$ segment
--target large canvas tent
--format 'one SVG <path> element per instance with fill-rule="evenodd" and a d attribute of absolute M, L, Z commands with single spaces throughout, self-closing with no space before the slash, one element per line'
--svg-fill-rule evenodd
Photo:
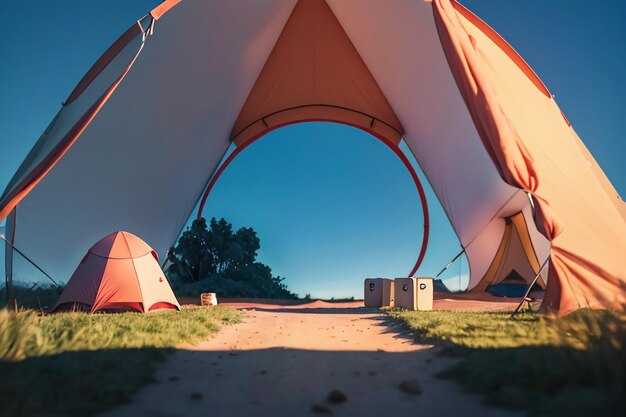
<path fill-rule="evenodd" d="M 174 242 L 231 143 L 240 148 L 275 128 L 304 121 L 331 121 L 362 128 L 394 148 L 403 139 L 420 164 L 466 252 L 471 271 L 470 289 L 478 286 L 494 263 L 510 218 L 521 213 L 533 253 L 520 246 L 509 256 L 540 264 L 550 257 L 543 311 L 564 313 L 580 307 L 614 307 L 626 304 L 626 267 L 622 259 L 626 246 L 626 206 L 558 108 L 547 88 L 519 55 L 496 32 L 454 0 L 397 0 L 389 3 L 373 0 L 268 0 L 250 1 L 168 0 L 131 26 L 99 59 L 71 93 L 65 103 L 10 182 L 0 200 L 0 219 L 7 217 L 7 237 L 54 276 L 65 277 L 79 260 L 86 245 L 108 231 L 126 228 L 149 240 L 160 255 Z"/>

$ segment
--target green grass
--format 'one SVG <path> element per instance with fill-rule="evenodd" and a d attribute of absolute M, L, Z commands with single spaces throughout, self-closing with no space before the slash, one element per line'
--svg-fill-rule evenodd
<path fill-rule="evenodd" d="M 389 315 L 407 324 L 423 340 L 435 341 L 444 346 L 443 352 L 458 354 L 462 360 L 440 376 L 458 380 L 469 391 L 483 393 L 491 403 L 507 408 L 527 410 L 530 416 L 626 416 L 626 314 L 608 311 L 581 310 L 561 318 L 553 318 L 527 312 L 514 321 L 505 313 L 470 313 L 445 311 L 421 312 L 390 310 Z"/>
<path fill-rule="evenodd" d="M 192 343 L 204 339 L 217 332 L 221 325 L 240 321 L 240 313 L 232 308 L 185 308 L 179 312 L 171 311 L 146 314 L 133 313 L 92 315 L 80 313 L 67 313 L 43 316 L 26 311 L 17 313 L 0 309 L 0 416 L 58 416 L 73 415 L 88 416 L 128 401 L 139 388 L 153 380 L 156 366 L 172 349 L 185 343 Z"/>

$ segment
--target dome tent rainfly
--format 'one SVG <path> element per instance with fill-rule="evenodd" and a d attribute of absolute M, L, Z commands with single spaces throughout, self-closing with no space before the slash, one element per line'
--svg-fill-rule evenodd
<path fill-rule="evenodd" d="M 160 267 L 156 253 L 148 245 L 135 235 L 124 231 L 119 231 L 105 237 L 96 243 L 84 257 L 62 292 L 54 308 L 55 311 L 86 309 L 93 313 L 106 310 L 130 310 L 146 312 L 162 309 L 181 309 L 173 293 L 171 288 Z"/>
<path fill-rule="evenodd" d="M 533 250 L 508 253 L 507 257 L 526 257 L 532 272 L 549 257 L 546 294 L 541 307 L 544 312 L 565 313 L 581 307 L 616 307 L 626 304 L 626 271 L 622 259 L 626 246 L 626 206 L 559 109 L 546 87 L 521 57 L 496 32 L 454 0 L 397 0 L 389 3 L 373 0 L 265 0 L 261 1 L 167 0 L 133 25 L 103 54 L 72 92 L 0 197 L 0 219 L 7 217 L 7 237 L 54 276 L 63 277 L 80 258 L 80 248 L 111 230 L 130 227 L 151 242 L 160 255 L 174 242 L 231 143 L 241 148 L 279 126 L 306 121 L 331 121 L 362 128 L 394 148 L 403 139 L 417 159 L 463 246 L 470 266 L 470 290 L 478 286 L 493 265 L 507 227 L 507 219 L 522 213 Z"/>

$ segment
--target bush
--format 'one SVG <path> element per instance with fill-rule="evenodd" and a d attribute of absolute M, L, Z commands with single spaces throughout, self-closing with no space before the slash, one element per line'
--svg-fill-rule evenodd
<path fill-rule="evenodd" d="M 13 293 L 19 306 L 23 308 L 40 309 L 46 310 L 51 308 L 55 303 L 64 288 L 43 283 L 33 286 L 26 286 L 22 284 L 13 283 Z M 7 289 L 6 286 L 0 288 L 0 308 L 6 306 L 7 302 Z"/>
<path fill-rule="evenodd" d="M 174 248 L 169 251 L 168 256 L 169 265 L 166 273 L 177 294 L 187 296 L 198 296 L 204 292 L 214 292 L 223 297 L 272 298 L 292 299 L 298 297 L 288 290 L 281 277 L 273 276 L 270 267 L 256 261 L 257 252 L 260 247 L 260 240 L 252 228 L 242 228 L 233 233 L 232 225 L 222 218 L 218 221 L 212 218 L 208 229 L 205 218 L 196 220 L 182 235 Z"/>
<path fill-rule="evenodd" d="M 213 274 L 197 282 L 193 282 L 181 284 L 175 287 L 175 292 L 180 295 L 198 297 L 201 293 L 214 292 L 220 297 L 268 298 L 285 299 L 294 299 L 298 297 L 295 294 L 291 293 L 283 283 L 283 278 L 272 276 L 270 268 L 265 265 L 256 262 L 255 264 L 237 269 L 226 276 L 219 274 Z"/>

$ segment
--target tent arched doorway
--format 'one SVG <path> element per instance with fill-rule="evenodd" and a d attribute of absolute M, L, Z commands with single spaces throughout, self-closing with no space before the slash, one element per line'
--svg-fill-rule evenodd
<path fill-rule="evenodd" d="M 310 119 L 308 120 L 296 120 L 269 127 L 256 135 L 242 145 L 237 147 L 222 163 L 211 178 L 201 199 L 196 218 L 202 217 L 208 196 L 221 176 L 230 165 L 236 158 L 240 154 L 249 146 L 264 137 L 269 133 L 280 128 L 302 123 L 315 122 L 330 122 L 352 127 L 362 131 L 377 139 L 384 144 L 399 158 L 403 165 L 409 173 L 418 193 L 422 210 L 423 224 L 423 228 L 419 254 L 414 265 L 408 275 L 413 276 L 417 271 L 422 263 L 425 255 L 428 244 L 430 223 L 428 206 L 423 186 L 413 166 L 405 154 L 398 145 L 387 139 L 381 134 L 369 129 L 345 121 L 322 119 Z"/>

